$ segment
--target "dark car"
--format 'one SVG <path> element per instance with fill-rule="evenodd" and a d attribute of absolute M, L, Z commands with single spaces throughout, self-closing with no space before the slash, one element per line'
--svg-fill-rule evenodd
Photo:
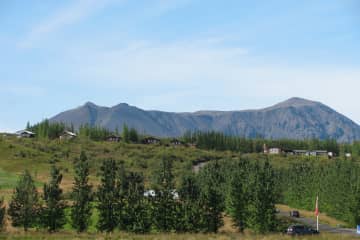
<path fill-rule="evenodd" d="M 290 225 L 286 231 L 286 234 L 289 235 L 310 235 L 319 234 L 319 232 L 318 231 L 308 227 L 301 225 Z"/>
<path fill-rule="evenodd" d="M 290 217 L 300 218 L 300 214 L 299 211 L 290 211 Z"/>

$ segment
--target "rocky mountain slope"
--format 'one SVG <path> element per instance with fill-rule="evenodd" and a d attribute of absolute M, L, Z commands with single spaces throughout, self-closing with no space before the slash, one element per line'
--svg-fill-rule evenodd
<path fill-rule="evenodd" d="M 102 107 L 89 102 L 79 107 L 59 114 L 50 119 L 50 121 L 57 122 L 71 123 L 77 128 L 82 124 L 88 123 L 93 126 L 101 126 L 113 130 L 117 128 L 122 129 L 123 124 L 136 128 L 139 132 L 151 135 L 165 137 L 180 136 L 190 130 L 210 131 L 212 130 L 225 133 L 231 135 L 250 137 L 262 136 L 266 138 L 289 138 L 293 139 L 316 138 L 323 139 L 330 138 L 334 138 L 342 142 L 360 139 L 360 126 L 346 117 L 327 106 L 321 103 L 298 98 L 292 98 L 288 100 L 267 108 L 256 110 L 232 111 L 202 111 L 191 113 L 179 113 L 156 111 L 146 111 L 124 103 L 111 107 Z"/>

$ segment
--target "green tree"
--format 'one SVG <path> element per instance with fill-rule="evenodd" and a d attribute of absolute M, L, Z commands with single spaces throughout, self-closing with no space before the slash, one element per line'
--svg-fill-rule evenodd
<path fill-rule="evenodd" d="M 60 186 L 62 179 L 62 175 L 59 169 L 55 165 L 51 165 L 50 178 L 49 183 L 44 184 L 43 192 L 43 199 L 45 203 L 41 210 L 41 223 L 49 232 L 53 232 L 58 230 L 62 228 L 66 223 L 65 212 L 66 205 L 63 199 L 62 193 L 63 192 Z"/>
<path fill-rule="evenodd" d="M 135 128 L 131 128 L 129 132 L 129 141 L 134 142 L 132 143 L 137 143 L 139 139 L 137 131 Z"/>
<path fill-rule="evenodd" d="M 248 214 L 247 211 L 248 197 L 250 193 L 247 183 L 248 163 L 246 160 L 240 160 L 235 168 L 235 171 L 230 175 L 232 175 L 230 179 L 229 188 L 227 192 L 226 201 L 226 205 L 227 211 L 234 220 L 235 223 L 242 233 L 245 228 Z"/>
<path fill-rule="evenodd" d="M 176 208 L 175 210 L 174 189 L 174 177 L 172 171 L 172 161 L 169 157 L 164 155 L 161 162 L 159 169 L 155 173 L 155 178 L 157 188 L 155 200 L 154 198 L 153 202 L 154 206 L 153 211 L 153 218 L 154 224 L 157 230 L 163 232 L 168 232 L 174 229 L 175 218 Z"/>
<path fill-rule="evenodd" d="M 201 209 L 201 221 L 200 221 L 202 232 L 212 232 L 216 233 L 223 224 L 222 215 L 224 208 L 224 197 L 219 186 L 222 178 L 220 170 L 220 166 L 217 161 L 213 164 L 209 164 L 204 168 L 202 170 L 200 175 L 201 187 L 199 202 Z"/>
<path fill-rule="evenodd" d="M 197 232 L 201 231 L 201 224 L 200 226 L 201 218 L 201 207 L 199 203 L 200 189 L 198 182 L 195 175 L 192 173 L 183 176 L 181 182 L 179 193 L 180 199 L 182 204 L 182 208 L 178 209 L 183 212 L 183 221 L 178 221 L 183 225 L 184 231 L 193 232 Z"/>
<path fill-rule="evenodd" d="M 117 167 L 116 163 L 113 159 L 109 159 L 104 161 L 100 169 L 101 173 L 101 182 L 97 193 L 98 203 L 97 208 L 99 212 L 99 220 L 97 226 L 97 228 L 101 231 L 111 232 L 115 229 L 118 224 L 119 219 L 117 214 L 118 204 L 118 196 L 116 179 Z"/>
<path fill-rule="evenodd" d="M 72 195 L 74 202 L 71 209 L 71 223 L 73 227 L 79 232 L 85 231 L 88 227 L 90 223 L 90 219 L 92 212 L 91 204 L 92 198 L 92 187 L 89 183 L 89 177 L 90 169 L 88 160 L 85 152 L 82 150 L 79 160 L 75 164 L 75 169 L 74 184 L 72 192 Z"/>
<path fill-rule="evenodd" d="M 144 198 L 144 179 L 142 175 L 134 172 L 130 172 L 127 177 L 128 186 L 126 191 L 124 193 L 124 197 L 123 222 L 125 230 L 136 233 L 144 233 L 149 232 L 152 224 L 150 216 L 150 206 L 148 200 Z"/>
<path fill-rule="evenodd" d="M 12 225 L 16 227 L 22 226 L 26 232 L 30 227 L 33 227 L 37 222 L 37 218 L 39 211 L 40 206 L 39 205 L 38 193 L 35 186 L 34 181 L 27 169 L 20 177 L 9 205 L 9 210 L 8 212 L 12 220 Z"/>
<path fill-rule="evenodd" d="M 130 138 L 129 129 L 127 125 L 125 123 L 123 126 L 122 137 L 123 135 L 123 140 L 127 143 L 131 142 L 130 141 Z"/>

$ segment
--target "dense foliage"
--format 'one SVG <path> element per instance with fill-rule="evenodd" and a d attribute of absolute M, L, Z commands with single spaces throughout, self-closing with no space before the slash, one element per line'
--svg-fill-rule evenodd
<path fill-rule="evenodd" d="M 258 153 L 263 152 L 263 148 L 264 144 L 269 148 L 274 147 L 285 149 L 293 150 L 297 149 L 312 150 L 326 150 L 334 153 L 338 156 L 340 149 L 340 147 L 336 140 L 331 139 L 327 140 L 319 140 L 315 139 L 305 140 L 298 140 L 282 139 L 276 140 L 272 139 L 256 138 L 252 139 L 248 138 L 244 138 L 236 136 L 229 136 L 225 134 L 216 132 L 187 132 L 183 137 L 186 142 L 193 143 L 197 145 L 197 147 L 204 149 L 220 150 L 221 151 L 228 150 L 237 152 L 248 153 Z"/>
<path fill-rule="evenodd" d="M 316 196 L 319 196 L 319 203 L 320 211 L 324 212 L 336 218 L 344 221 L 353 226 L 360 223 L 360 168 L 359 163 L 351 160 L 342 160 L 338 159 L 330 162 L 322 163 L 313 161 L 301 162 L 292 164 L 290 168 L 283 171 L 282 181 L 281 182 L 284 186 L 284 202 L 292 206 L 304 209 L 314 210 Z"/>

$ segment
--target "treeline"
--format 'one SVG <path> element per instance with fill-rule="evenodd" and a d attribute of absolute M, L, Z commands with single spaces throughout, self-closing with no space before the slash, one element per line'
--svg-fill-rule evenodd
<path fill-rule="evenodd" d="M 71 198 L 66 200 L 60 186 L 62 179 L 62 175 L 59 169 L 55 165 L 51 165 L 49 182 L 43 185 L 43 194 L 38 193 L 33 179 L 29 172 L 25 171 L 19 180 L 9 204 L 8 214 L 11 218 L 11 223 L 16 227 L 22 227 L 26 231 L 33 227 L 46 229 L 50 232 L 59 231 L 70 220 L 71 226 L 79 232 L 87 231 L 91 222 L 91 216 L 96 208 L 98 216 L 96 227 L 100 232 L 111 232 L 117 229 L 136 233 L 159 232 L 216 232 L 223 224 L 223 212 L 229 213 L 239 230 L 249 229 L 261 233 L 275 231 L 278 223 L 275 218 L 275 190 L 274 171 L 268 161 L 262 164 L 245 160 L 239 160 L 232 162 L 231 169 L 224 167 L 217 162 L 210 163 L 196 174 L 190 172 L 182 177 L 177 189 L 175 185 L 171 155 L 164 154 L 157 169 L 153 174 L 152 185 L 155 195 L 145 196 L 145 180 L 141 173 L 129 171 L 125 168 L 124 163 L 108 159 L 103 162 L 99 170 L 100 183 L 96 189 L 89 182 L 90 166 L 86 155 L 83 151 L 74 164 L 75 174 Z M 70 217 L 65 216 L 68 208 Z"/>
<path fill-rule="evenodd" d="M 268 148 L 274 147 L 283 149 L 294 150 L 302 149 L 307 150 L 326 150 L 334 153 L 338 155 L 340 151 L 341 145 L 337 143 L 335 139 L 323 140 L 314 139 L 306 140 L 301 140 L 281 139 L 277 140 L 258 138 L 253 139 L 234 136 L 229 136 L 225 134 L 217 132 L 187 132 L 183 137 L 186 142 L 193 143 L 199 148 L 205 149 L 218 150 L 222 151 L 227 150 L 245 153 L 259 153 L 263 152 L 263 147 L 265 143 Z M 351 150 L 352 146 L 351 148 L 346 150 Z"/>
<path fill-rule="evenodd" d="M 360 168 L 359 163 L 351 160 L 338 160 L 340 159 L 324 163 L 313 161 L 297 163 L 293 163 L 289 169 L 283 170 L 282 175 L 282 181 L 278 182 L 283 186 L 283 191 L 284 203 L 302 209 L 314 210 L 316 196 L 319 195 L 319 204 L 320 212 L 325 212 L 329 215 L 346 222 L 353 226 L 355 226 L 360 223 Z"/>
<path fill-rule="evenodd" d="M 125 123 L 124 125 L 121 134 L 117 128 L 115 131 L 111 131 L 105 128 L 98 126 L 91 126 L 88 124 L 81 125 L 78 130 L 75 130 L 73 125 L 69 126 L 63 123 L 51 122 L 46 119 L 39 123 L 32 125 L 29 123 L 27 123 L 26 130 L 32 131 L 38 139 L 56 139 L 60 137 L 65 131 L 69 131 L 75 133 L 77 133 L 78 137 L 83 138 L 89 139 L 95 141 L 105 141 L 109 136 L 114 135 L 120 137 L 122 137 L 125 142 L 130 143 L 137 143 L 141 141 L 142 136 L 140 136 L 135 128 L 129 128 Z"/>

